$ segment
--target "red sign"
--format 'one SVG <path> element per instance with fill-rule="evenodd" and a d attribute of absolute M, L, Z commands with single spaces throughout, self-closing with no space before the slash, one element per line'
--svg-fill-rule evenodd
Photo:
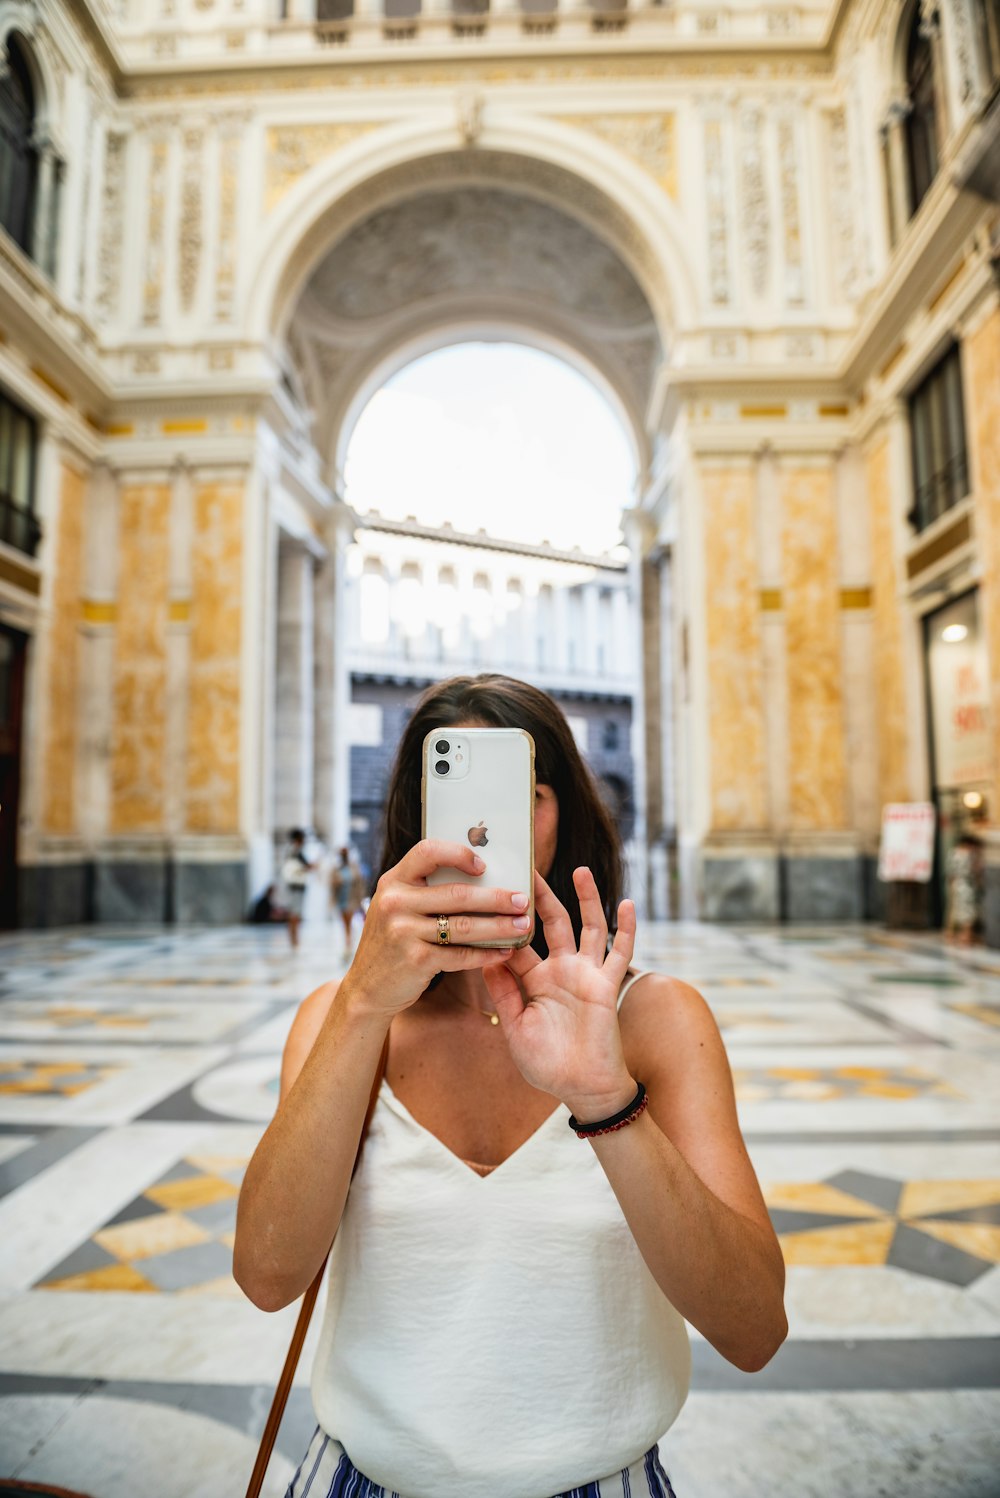
<path fill-rule="evenodd" d="M 932 870 L 936 814 L 932 803 L 896 803 L 886 805 L 883 809 L 878 870 L 878 879 L 884 882 L 910 881 L 924 883 L 929 882 Z"/>

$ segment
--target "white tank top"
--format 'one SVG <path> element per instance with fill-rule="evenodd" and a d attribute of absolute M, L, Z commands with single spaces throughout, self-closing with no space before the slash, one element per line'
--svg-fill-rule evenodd
<path fill-rule="evenodd" d="M 387 1490 L 417 1498 L 546 1498 L 628 1466 L 652 1446 L 677 1417 L 689 1390 L 690 1352 L 686 1324 L 649 1273 L 596 1154 L 567 1127 L 569 1112 L 562 1104 L 515 1153 L 483 1178 L 418 1123 L 384 1082 L 331 1256 L 328 1299 L 311 1384 L 320 1426 L 342 1444 L 355 1467 Z M 620 1001 L 640 973 L 621 986 Z"/>

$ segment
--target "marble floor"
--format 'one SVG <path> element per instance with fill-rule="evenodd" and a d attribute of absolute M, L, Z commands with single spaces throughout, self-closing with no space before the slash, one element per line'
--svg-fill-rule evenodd
<path fill-rule="evenodd" d="M 679 1498 L 1000 1498 L 1000 954 L 870 927 L 723 928 L 681 924 L 645 927 L 640 936 L 640 962 L 694 982 L 716 1011 L 734 1070 L 744 1131 L 788 1262 L 789 1340 L 763 1373 L 742 1375 L 696 1336 L 692 1396 L 661 1448 Z M 0 937 L 0 1476 L 78 1488 L 97 1498 L 217 1498 L 242 1495 L 296 1311 L 264 1316 L 243 1298 L 230 1275 L 236 1197 L 245 1164 L 276 1103 L 280 1050 L 298 999 L 341 967 L 339 929 L 316 920 L 293 955 L 283 929 L 82 929 Z M 279 1496 L 313 1429 L 307 1383 L 313 1332 L 301 1365 L 266 1491 Z"/>

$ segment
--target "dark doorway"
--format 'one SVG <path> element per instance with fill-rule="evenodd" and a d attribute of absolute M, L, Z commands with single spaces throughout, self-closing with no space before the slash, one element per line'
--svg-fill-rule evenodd
<path fill-rule="evenodd" d="M 9 929 L 17 923 L 17 840 L 24 682 L 27 636 L 0 625 L 0 929 Z"/>

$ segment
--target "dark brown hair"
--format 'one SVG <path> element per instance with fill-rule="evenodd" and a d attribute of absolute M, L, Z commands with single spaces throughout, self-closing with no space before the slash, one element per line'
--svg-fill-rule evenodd
<path fill-rule="evenodd" d="M 423 693 L 404 731 L 392 770 L 386 804 L 381 862 L 376 877 L 395 865 L 421 837 L 421 758 L 424 736 L 434 728 L 462 724 L 523 728 L 534 738 L 536 752 L 536 782 L 550 786 L 557 799 L 559 813 L 556 853 L 546 880 L 569 914 L 578 941 L 581 924 L 578 902 L 572 882 L 573 869 L 584 864 L 591 869 L 601 895 L 609 928 L 613 933 L 624 880 L 620 834 L 602 800 L 593 777 L 582 758 L 562 710 L 549 694 L 520 680 L 497 674 L 454 677 L 431 686 Z M 531 946 L 543 957 L 547 951 L 539 920 Z"/>

